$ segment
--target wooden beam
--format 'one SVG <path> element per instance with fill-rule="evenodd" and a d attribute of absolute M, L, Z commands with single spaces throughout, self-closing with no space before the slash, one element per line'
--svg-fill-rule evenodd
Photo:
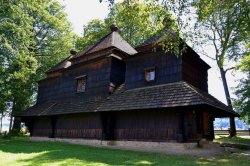
<path fill-rule="evenodd" d="M 185 112 L 181 111 L 179 113 L 179 133 L 177 137 L 178 137 L 177 140 L 178 142 L 182 143 L 186 141 L 185 129 L 184 120 L 184 113 Z"/>

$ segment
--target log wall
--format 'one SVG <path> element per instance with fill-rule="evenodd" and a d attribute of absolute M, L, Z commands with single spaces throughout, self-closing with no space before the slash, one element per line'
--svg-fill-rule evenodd
<path fill-rule="evenodd" d="M 208 71 L 209 66 L 203 62 L 195 52 L 190 49 L 188 49 L 186 53 L 186 54 L 183 55 L 182 60 L 182 78 L 183 80 L 188 82 L 192 85 L 206 92 L 208 92 L 208 82 L 207 84 L 208 78 L 208 74 L 207 69 Z"/>
<path fill-rule="evenodd" d="M 51 137 L 52 133 L 51 117 L 37 117 L 39 118 L 35 118 L 34 123 L 32 125 L 33 131 L 32 129 L 33 133 L 32 131 L 32 136 L 38 136 Z"/>
<path fill-rule="evenodd" d="M 181 142 L 194 142 L 201 138 L 213 139 L 213 133 L 211 117 L 208 113 L 201 111 L 174 109 L 169 110 L 144 110 L 143 112 L 139 110 L 130 111 L 112 112 L 91 113 L 87 113 L 67 115 L 63 115 L 51 117 L 39 117 L 34 120 L 33 129 L 33 136 L 63 138 L 83 138 L 87 139 L 110 140 L 142 141 L 146 141 Z"/>
<path fill-rule="evenodd" d="M 143 113 L 140 111 L 132 111 L 120 112 L 118 113 L 116 119 L 115 132 L 115 139 L 118 140 L 127 140 L 150 141 L 164 141 L 177 140 L 177 136 L 179 127 L 178 114 L 177 112 L 152 110 L 150 111 L 143 111 Z"/>
<path fill-rule="evenodd" d="M 102 133 L 102 128 L 101 124 L 100 115 L 99 113 L 86 113 L 82 114 L 70 115 L 58 116 L 57 121 L 55 129 L 55 137 L 62 138 L 80 138 L 97 139 L 101 139 Z"/>
<path fill-rule="evenodd" d="M 108 90 L 110 81 L 111 61 L 112 57 L 98 60 L 94 62 L 90 62 L 87 64 L 81 64 L 70 69 L 64 71 L 61 77 L 48 80 L 39 83 L 38 99 L 37 103 L 49 100 L 63 100 L 68 102 L 73 101 L 75 102 L 80 101 L 97 100 L 109 95 L 108 94 Z M 76 78 L 83 75 L 87 76 L 86 88 L 85 92 L 79 93 L 76 92 Z"/>

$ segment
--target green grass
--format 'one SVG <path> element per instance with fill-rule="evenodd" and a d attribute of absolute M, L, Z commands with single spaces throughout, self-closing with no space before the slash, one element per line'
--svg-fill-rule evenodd
<path fill-rule="evenodd" d="M 14 166 L 17 165 L 33 165 L 31 166 L 40 165 L 68 165 L 66 166 L 73 165 L 100 166 L 115 165 L 164 165 L 177 166 L 182 165 L 186 166 L 201 165 L 236 165 L 238 166 L 243 165 L 250 166 L 250 156 L 241 154 L 232 154 L 215 158 L 210 157 L 204 158 L 194 157 L 190 156 L 176 155 L 167 155 L 152 153 L 148 153 L 136 152 L 120 150 L 114 150 L 102 148 L 97 148 L 85 146 L 77 145 L 72 145 L 63 143 L 41 142 L 33 142 L 29 141 L 27 137 L 22 138 L 18 138 L 6 139 L 0 138 L 0 165 Z"/>
<path fill-rule="evenodd" d="M 235 137 L 231 138 L 224 136 L 216 136 L 216 141 L 219 142 L 223 142 L 221 143 L 227 142 L 225 143 L 229 142 L 236 143 L 240 143 L 249 144 L 250 146 L 250 136 L 241 137 L 239 136 L 240 137 Z"/>

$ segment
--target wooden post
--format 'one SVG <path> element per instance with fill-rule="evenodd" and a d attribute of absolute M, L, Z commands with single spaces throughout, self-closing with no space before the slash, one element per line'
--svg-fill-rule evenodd
<path fill-rule="evenodd" d="M 201 116 L 201 137 L 204 138 L 205 138 L 204 127 L 204 113 L 202 110 L 201 114 L 200 118 Z"/>
<path fill-rule="evenodd" d="M 27 126 L 30 133 L 30 137 L 34 136 L 33 135 L 34 123 L 34 118 L 29 118 L 31 119 L 27 120 Z"/>
<path fill-rule="evenodd" d="M 186 141 L 185 130 L 184 120 L 184 116 L 182 111 L 180 111 L 179 114 L 179 131 L 177 137 L 177 141 L 180 143 L 182 143 Z"/>
<path fill-rule="evenodd" d="M 57 117 L 56 116 L 52 116 L 51 119 L 51 127 L 52 129 L 51 136 L 49 137 L 54 138 L 55 138 L 55 133 L 56 125 Z"/>
<path fill-rule="evenodd" d="M 210 113 L 210 137 L 212 141 L 215 137 L 214 130 L 214 128 L 213 124 L 214 118 Z"/>

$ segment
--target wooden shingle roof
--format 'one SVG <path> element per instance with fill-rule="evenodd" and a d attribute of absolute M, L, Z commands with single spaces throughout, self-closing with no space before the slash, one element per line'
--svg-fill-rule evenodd
<path fill-rule="evenodd" d="M 227 106 L 209 94 L 198 89 L 185 82 L 175 82 L 177 83 L 172 83 L 154 86 L 140 88 L 129 90 L 124 90 L 123 85 L 113 94 L 106 98 L 98 101 L 79 102 L 73 103 L 66 103 L 58 101 L 56 102 L 47 102 L 40 104 L 35 105 L 27 110 L 22 112 L 19 116 L 35 116 L 50 115 L 67 114 L 89 112 L 114 111 L 141 110 L 149 109 L 172 108 L 176 107 L 197 106 L 209 106 L 215 110 L 219 110 L 227 114 L 238 116 L 238 114 L 236 113 Z"/>
<path fill-rule="evenodd" d="M 47 71 L 47 73 L 55 71 L 62 69 L 69 68 L 67 67 L 71 66 L 71 64 L 70 60 L 72 57 L 72 55 L 70 55 L 70 56 L 66 58 L 59 63 L 52 67 L 51 69 Z"/>
<path fill-rule="evenodd" d="M 73 57 L 73 58 L 77 58 L 81 56 L 96 52 L 102 50 L 109 48 L 115 48 L 123 52 L 124 52 L 129 55 L 133 55 L 137 53 L 137 51 L 128 43 L 123 39 L 117 31 L 118 31 L 118 27 L 117 29 L 113 29 L 111 28 L 111 33 L 102 38 L 93 45 L 86 49 L 80 52 Z M 110 26 L 112 27 L 114 25 Z"/>
<path fill-rule="evenodd" d="M 161 108 L 180 107 L 185 106 L 208 105 L 225 111 L 233 114 L 237 114 L 233 110 L 209 94 L 200 90 L 185 82 L 181 81 L 181 82 L 172 83 L 160 85 L 146 87 L 133 89 L 125 91 L 121 91 L 108 98 L 108 102 L 106 102 L 100 107 L 102 111 L 115 111 L 145 109 Z"/>

